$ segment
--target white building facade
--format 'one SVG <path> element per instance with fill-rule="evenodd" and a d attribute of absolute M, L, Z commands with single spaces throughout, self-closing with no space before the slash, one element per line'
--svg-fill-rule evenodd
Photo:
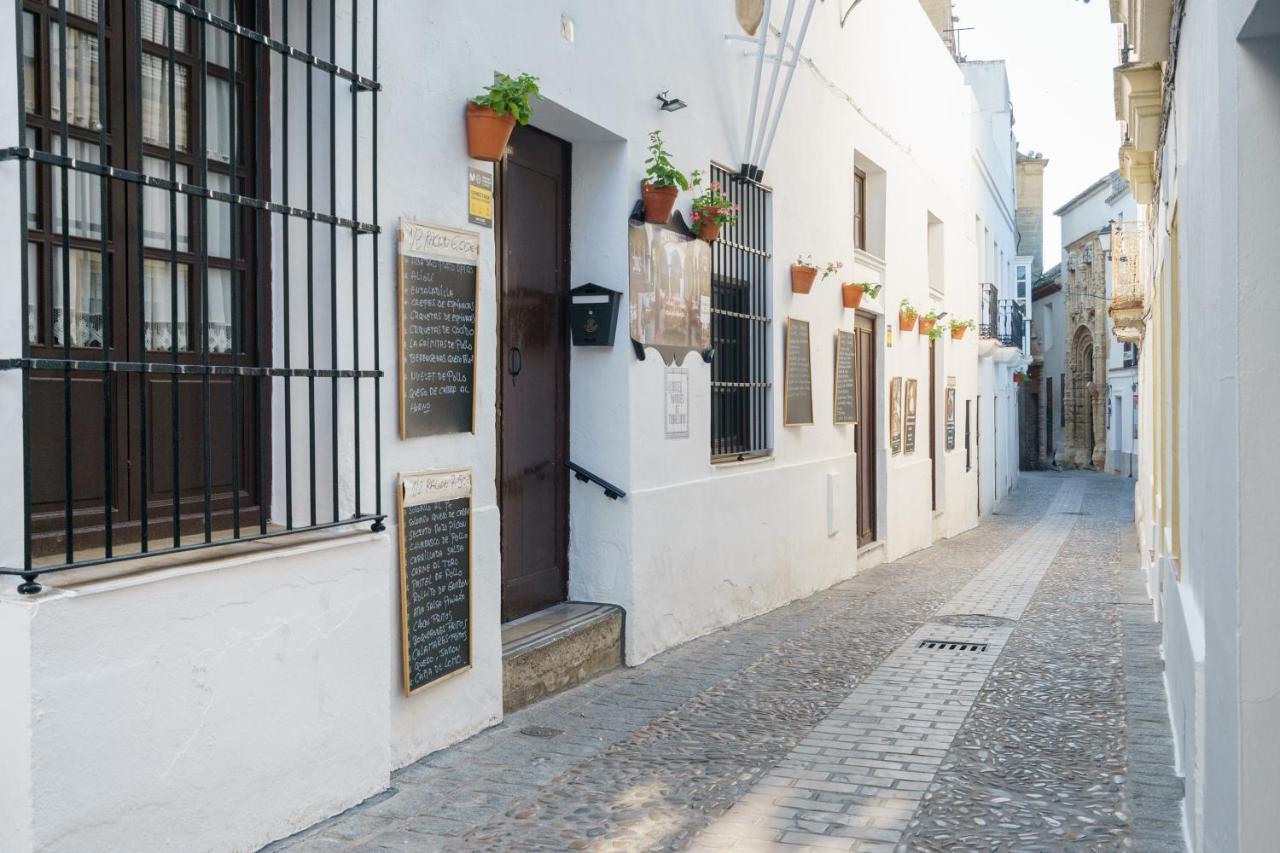
<path fill-rule="evenodd" d="M 66 9 L 47 2 L 0 20 L 0 255 L 24 274 L 7 279 L 0 329 L 4 499 L 0 562 L 11 574 L 0 594 L 0 767 L 0 850 L 251 850 L 384 791 L 393 770 L 499 722 L 504 714 L 504 626 L 565 599 L 621 609 L 626 665 L 972 528 L 1017 483 L 1018 423 L 1012 379 L 1028 347 L 1010 326 L 930 339 L 898 328 L 899 303 L 981 325 L 985 292 L 1015 298 L 1014 143 L 1005 70 L 959 67 L 917 4 L 863 4 L 849 13 L 814 0 L 776 4 L 752 36 L 729 4 L 468 3 L 355 0 L 323 15 L 294 0 L 219 5 L 211 24 L 172 7 L 103 1 Z M 628 343 L 629 229 L 652 130 L 661 130 L 679 168 L 718 172 L 742 206 L 743 221 L 711 249 L 711 352 L 662 353 Z M 399 523 L 421 473 L 463 504 L 465 554 L 462 661 L 410 696 L 401 573 L 414 534 Z M 498 72 L 536 74 L 543 95 L 500 166 L 469 158 L 463 108 Z M 432 435 L 415 434 L 404 353 L 447 336 L 470 383 L 471 413 Z M 439 277 L 475 275 L 470 329 L 417 330 L 399 295 L 414 235 L 426 235 Z M 612 346 L 571 346 L 567 290 L 589 282 L 621 294 L 620 330 Z M 858 423 L 835 422 L 836 343 L 838 331 L 860 334 Z M 812 416 L 795 418 L 785 403 L 794 323 L 808 323 Z M 805 294 L 792 292 L 788 264 L 802 255 L 844 266 Z M 842 280 L 882 286 L 855 311 L 841 305 Z M 93 46 L 135 88 L 99 86 Z M 758 59 L 800 45 L 794 68 Z M 131 27 L 143 46 L 136 69 L 124 57 Z M 891 424 L 891 396 L 902 381 L 902 422 Z M 70 56 L 35 48 L 63 37 Z"/>
<path fill-rule="evenodd" d="M 1123 25 L 1125 51 L 1116 70 L 1116 101 L 1124 132 L 1119 162 L 1139 207 L 1141 255 L 1136 268 L 1117 284 L 1111 315 L 1119 338 L 1140 344 L 1137 511 L 1141 563 L 1164 630 L 1165 671 L 1178 766 L 1186 781 L 1185 828 L 1190 849 L 1197 851 L 1255 851 L 1272 849 L 1280 831 L 1274 793 L 1280 785 L 1280 670 L 1269 642 L 1280 628 L 1280 592 L 1274 563 L 1280 534 L 1272 516 L 1280 467 L 1273 440 L 1280 396 L 1269 333 L 1280 316 L 1280 296 L 1272 285 L 1280 254 L 1271 211 L 1280 174 L 1275 142 L 1280 136 L 1280 5 L 1272 0 L 1231 0 L 1214 4 L 1126 1 L 1112 4 L 1113 20 Z"/>

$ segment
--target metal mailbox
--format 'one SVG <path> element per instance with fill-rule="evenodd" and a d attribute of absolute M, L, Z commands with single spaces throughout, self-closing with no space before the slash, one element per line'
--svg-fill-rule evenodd
<path fill-rule="evenodd" d="M 569 290 L 569 307 L 572 342 L 573 346 L 611 346 L 614 342 L 622 293 L 602 287 L 593 283 L 587 283 Z"/>

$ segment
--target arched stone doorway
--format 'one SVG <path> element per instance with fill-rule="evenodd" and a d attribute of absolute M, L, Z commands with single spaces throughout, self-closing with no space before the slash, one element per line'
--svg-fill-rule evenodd
<path fill-rule="evenodd" d="M 1077 467 L 1099 468 L 1105 456 L 1105 447 L 1099 442 L 1105 435 L 1105 428 L 1100 422 L 1101 406 L 1099 399 L 1101 389 L 1097 380 L 1098 370 L 1092 333 L 1088 326 L 1082 326 L 1076 332 L 1071 350 L 1071 372 L 1070 399 L 1067 404 L 1069 413 L 1068 462 Z"/>

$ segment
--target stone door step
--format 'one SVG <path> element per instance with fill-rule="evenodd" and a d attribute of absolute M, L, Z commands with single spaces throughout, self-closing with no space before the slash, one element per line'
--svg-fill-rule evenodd
<path fill-rule="evenodd" d="M 604 672 L 620 666 L 623 659 L 623 609 L 615 605 L 585 602 L 564 602 L 505 624 L 502 628 L 504 713 L 508 713 L 541 699 L 582 683 Z"/>

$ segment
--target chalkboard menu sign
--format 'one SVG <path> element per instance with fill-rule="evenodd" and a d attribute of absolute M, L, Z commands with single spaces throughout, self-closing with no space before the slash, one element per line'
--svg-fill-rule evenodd
<path fill-rule="evenodd" d="M 808 425 L 813 423 L 812 371 L 811 364 L 810 327 L 808 322 L 788 317 L 786 329 L 784 377 L 784 425 Z"/>
<path fill-rule="evenodd" d="M 401 438 L 461 432 L 474 432 L 474 392 L 477 289 L 478 234 L 402 220 L 400 232 L 399 279 L 400 305 L 400 428 Z"/>
<path fill-rule="evenodd" d="M 444 678 L 471 668 L 471 474 L 469 470 L 402 475 L 398 483 L 399 507 L 402 652 L 404 692 L 406 697 Z"/>
<path fill-rule="evenodd" d="M 956 395 L 955 378 L 950 377 L 945 392 L 945 448 L 949 451 L 955 449 L 956 417 Z"/>
<path fill-rule="evenodd" d="M 853 332 L 838 330 L 835 351 L 835 370 L 833 415 L 835 424 L 850 424 L 857 422 L 857 401 L 855 389 L 855 337 Z"/>
<path fill-rule="evenodd" d="M 916 444 L 916 415 L 917 393 L 917 379 L 906 379 L 905 428 L 905 453 L 914 453 Z"/>

